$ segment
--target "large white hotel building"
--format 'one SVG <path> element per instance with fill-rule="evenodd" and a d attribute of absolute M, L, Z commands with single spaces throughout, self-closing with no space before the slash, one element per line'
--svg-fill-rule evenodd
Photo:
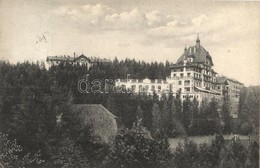
<path fill-rule="evenodd" d="M 211 99 L 213 98 L 219 101 L 223 99 L 225 95 L 229 97 L 237 104 L 239 100 L 239 96 L 240 88 L 244 85 L 236 80 L 232 79 L 222 76 L 218 76 L 217 72 L 214 71 L 212 67 L 214 66 L 212 57 L 206 49 L 202 45 L 201 47 L 199 35 L 196 40 L 196 44 L 187 48 L 185 46 L 184 52 L 179 58 L 175 64 L 170 67 L 171 73 L 169 77 L 164 80 L 160 79 L 152 80 L 146 78 L 142 80 L 132 79 L 128 76 L 127 79 L 119 79 L 116 83 L 117 86 L 120 86 L 135 93 L 146 93 L 152 95 L 155 93 L 160 96 L 164 93 L 170 93 L 174 96 L 178 93 L 180 93 L 181 99 L 185 99 L 187 97 L 192 98 L 196 97 L 200 103 L 203 99 Z"/>

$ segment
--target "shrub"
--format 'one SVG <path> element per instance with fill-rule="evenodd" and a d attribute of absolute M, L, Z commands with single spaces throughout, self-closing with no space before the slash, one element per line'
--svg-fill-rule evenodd
<path fill-rule="evenodd" d="M 0 167 L 8 168 L 25 167 L 40 167 L 40 166 L 44 161 L 40 159 L 40 152 L 39 152 L 35 154 L 28 153 L 24 155 L 22 153 L 23 151 L 21 146 L 16 143 L 16 140 L 9 140 L 7 134 L 4 134 L 0 132 Z"/>
<path fill-rule="evenodd" d="M 248 122 L 244 122 L 241 126 L 240 128 L 241 132 L 241 134 L 247 135 L 252 132 L 252 127 Z"/>
<path fill-rule="evenodd" d="M 135 128 L 129 129 L 121 130 L 116 137 L 114 146 L 112 149 L 110 156 L 110 167 L 130 168 L 135 167 L 135 168 L 158 167 L 164 167 L 167 163 L 171 157 L 171 153 L 169 149 L 169 145 L 168 140 L 164 138 L 158 139 L 154 139 L 150 136 L 149 132 L 142 128 L 141 129 Z"/>

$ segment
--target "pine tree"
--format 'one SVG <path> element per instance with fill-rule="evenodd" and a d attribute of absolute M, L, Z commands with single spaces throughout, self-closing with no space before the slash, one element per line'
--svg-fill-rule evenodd
<path fill-rule="evenodd" d="M 152 131 L 155 136 L 161 129 L 161 112 L 159 107 L 157 103 L 155 103 L 152 108 Z"/>
<path fill-rule="evenodd" d="M 186 130 L 187 132 L 189 127 L 189 126 L 191 122 L 190 118 L 191 118 L 192 102 L 190 100 L 188 95 L 186 95 L 186 98 L 183 102 L 183 109 L 182 122 Z"/>
<path fill-rule="evenodd" d="M 222 108 L 221 112 L 224 124 L 224 129 L 223 127 L 224 134 L 229 134 L 231 131 L 231 124 L 232 118 L 230 114 L 230 107 L 229 100 L 224 100 L 222 107 Z"/>
<path fill-rule="evenodd" d="M 139 125 L 143 126 L 143 123 L 144 113 L 141 108 L 139 104 L 137 107 L 136 114 L 137 122 L 136 120 L 137 125 Z"/>
<path fill-rule="evenodd" d="M 180 97 L 180 95 L 176 94 L 176 99 L 174 99 L 175 115 L 177 120 L 181 121 L 182 119 L 182 101 Z"/>
<path fill-rule="evenodd" d="M 106 107 L 108 110 L 116 116 L 120 115 L 119 114 L 117 106 L 116 95 L 113 93 L 111 93 L 108 98 L 107 100 Z"/>
<path fill-rule="evenodd" d="M 171 127 L 171 119 L 172 119 L 170 114 L 171 112 L 171 110 L 168 100 L 165 100 L 163 106 L 161 117 L 161 122 L 163 130 L 169 134 Z"/>

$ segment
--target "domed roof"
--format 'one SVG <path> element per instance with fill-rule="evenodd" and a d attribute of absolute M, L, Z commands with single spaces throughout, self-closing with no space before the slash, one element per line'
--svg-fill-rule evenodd
<path fill-rule="evenodd" d="M 199 44 L 199 40 L 197 38 L 197 44 L 195 46 L 191 46 L 187 49 L 186 50 L 186 46 L 184 52 L 179 58 L 176 63 L 176 64 L 180 64 L 182 63 L 184 59 L 191 57 L 193 58 L 193 62 L 196 63 L 201 63 L 206 62 L 204 61 L 208 58 L 210 61 L 212 66 L 214 65 L 212 59 L 212 58 L 209 54 L 209 53 L 204 47 Z"/>

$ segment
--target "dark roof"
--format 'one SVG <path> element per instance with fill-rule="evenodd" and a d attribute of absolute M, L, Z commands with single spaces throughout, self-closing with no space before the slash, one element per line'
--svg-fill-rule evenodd
<path fill-rule="evenodd" d="M 69 56 L 47 56 L 47 61 L 51 60 L 54 61 L 68 61 L 73 62 L 74 60 L 74 58 Z"/>
<path fill-rule="evenodd" d="M 177 61 L 176 64 L 181 64 L 185 58 L 191 57 L 193 58 L 193 62 L 196 63 L 201 63 L 205 62 L 206 58 L 209 58 L 211 62 L 212 67 L 214 65 L 212 59 L 212 58 L 209 54 L 209 53 L 204 47 L 199 45 L 200 46 L 196 46 L 196 45 L 194 46 L 190 46 L 187 50 L 186 48 L 184 52 L 181 56 Z"/>
<path fill-rule="evenodd" d="M 223 76 L 219 77 L 217 77 L 216 80 L 216 82 L 220 84 L 224 84 L 227 80 L 227 78 Z"/>
<path fill-rule="evenodd" d="M 227 76 L 221 76 L 216 78 L 216 82 L 220 84 L 225 84 L 223 83 L 228 84 L 228 81 L 231 81 L 238 84 L 242 85 L 244 84 L 234 79 L 226 77 Z"/>
<path fill-rule="evenodd" d="M 117 126 L 115 118 L 117 118 L 103 106 L 100 104 L 73 104 L 72 109 L 76 112 L 80 114 L 83 119 L 85 124 L 92 127 L 92 130 L 95 138 L 96 138 L 102 142 L 108 143 L 112 142 L 117 132 Z"/>
<path fill-rule="evenodd" d="M 81 54 L 81 55 L 74 59 L 74 61 L 75 61 L 82 58 L 86 59 L 90 62 L 92 61 L 87 57 L 85 55 Z"/>
<path fill-rule="evenodd" d="M 47 61 L 66 61 L 73 62 L 78 59 L 83 58 L 87 59 L 91 62 L 93 63 L 96 62 L 108 63 L 111 62 L 110 60 L 105 58 L 103 59 L 102 59 L 95 57 L 88 57 L 83 54 L 81 54 L 81 55 L 77 57 L 74 60 L 74 57 L 66 56 L 47 56 Z"/>

